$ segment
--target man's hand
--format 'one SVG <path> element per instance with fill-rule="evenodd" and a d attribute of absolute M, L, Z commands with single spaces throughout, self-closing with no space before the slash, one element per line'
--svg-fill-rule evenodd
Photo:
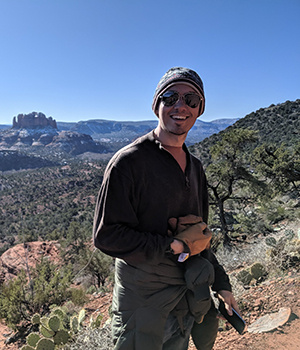
<path fill-rule="evenodd" d="M 170 245 L 171 249 L 173 250 L 173 254 L 180 254 L 184 252 L 184 246 L 183 242 L 175 239 L 174 240 Z"/>
<path fill-rule="evenodd" d="M 240 314 L 241 314 L 237 303 L 234 297 L 232 292 L 225 290 L 221 290 L 217 293 L 217 297 L 223 301 L 228 314 L 229 314 L 231 317 L 233 313 L 232 308 L 233 308 Z"/>
<path fill-rule="evenodd" d="M 199 222 L 201 223 L 194 224 L 190 226 L 183 231 L 176 235 L 175 237 L 177 240 L 181 240 L 183 242 L 188 246 L 190 255 L 192 256 L 200 253 L 208 247 L 209 247 L 210 241 L 212 237 L 212 233 L 208 228 L 207 230 L 207 225 L 203 222 Z"/>
<path fill-rule="evenodd" d="M 178 242 L 172 242 L 171 247 L 176 255 L 184 252 L 184 244 L 188 247 L 190 256 L 198 254 L 204 250 L 209 248 L 212 235 L 211 231 L 207 227 L 206 223 L 203 222 L 202 217 L 190 214 L 186 216 L 177 218 L 170 218 L 168 223 L 169 225 L 169 230 L 168 232 L 169 236 L 174 236 Z M 178 244 L 181 240 L 182 247 Z M 172 245 L 172 243 L 174 245 L 174 249 Z"/>
<path fill-rule="evenodd" d="M 170 236 L 173 236 L 183 231 L 188 227 L 194 224 L 200 223 L 204 221 L 203 220 L 202 217 L 190 214 L 183 217 L 175 218 L 170 218 L 168 221 L 169 228 L 169 232 L 168 232 Z"/>

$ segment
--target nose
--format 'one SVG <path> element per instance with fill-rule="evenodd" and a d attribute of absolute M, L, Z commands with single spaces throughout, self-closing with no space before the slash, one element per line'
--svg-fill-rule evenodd
<path fill-rule="evenodd" d="M 174 106 L 176 108 L 186 108 L 186 102 L 185 104 L 184 96 L 182 95 L 180 95 Z"/>

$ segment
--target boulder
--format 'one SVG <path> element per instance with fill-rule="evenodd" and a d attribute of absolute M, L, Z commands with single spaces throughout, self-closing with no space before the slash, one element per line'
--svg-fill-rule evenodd
<path fill-rule="evenodd" d="M 291 309 L 288 307 L 281 307 L 278 312 L 271 313 L 263 316 L 259 318 L 251 324 L 248 327 L 248 332 L 253 333 L 259 333 L 268 332 L 273 330 L 276 329 L 284 324 L 288 321 L 291 314 Z"/>
<path fill-rule="evenodd" d="M 40 262 L 42 257 L 52 259 L 50 260 L 56 263 L 60 261 L 59 248 L 59 243 L 56 241 L 52 241 L 42 242 L 36 241 L 38 242 L 30 242 L 23 244 L 18 244 L 4 252 L 0 258 L 0 276 L 6 281 L 7 281 L 17 276 L 18 273 L 22 270 L 26 270 L 31 267 L 35 267 L 36 263 Z"/>

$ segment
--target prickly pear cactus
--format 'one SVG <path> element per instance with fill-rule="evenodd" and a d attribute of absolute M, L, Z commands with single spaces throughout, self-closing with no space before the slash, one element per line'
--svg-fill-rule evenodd
<path fill-rule="evenodd" d="M 50 338 L 54 336 L 55 332 L 47 327 L 41 324 L 39 330 L 42 335 L 46 338 Z"/>
<path fill-rule="evenodd" d="M 51 310 L 51 314 L 54 315 L 54 314 L 60 317 L 60 319 L 64 319 L 66 316 L 66 312 L 62 309 L 64 308 L 58 307 L 56 307 Z"/>
<path fill-rule="evenodd" d="M 95 328 L 99 328 L 101 324 L 103 317 L 103 316 L 100 312 L 94 320 L 92 316 L 91 315 L 90 322 L 90 327 L 94 329 Z"/>
<path fill-rule="evenodd" d="M 34 348 L 35 348 L 35 347 L 37 343 L 40 339 L 40 335 L 37 333 L 31 333 L 26 337 L 26 341 L 28 345 Z"/>
<path fill-rule="evenodd" d="M 45 316 L 44 316 L 40 318 L 40 324 L 46 327 L 48 327 L 48 318 Z"/>
<path fill-rule="evenodd" d="M 253 277 L 250 272 L 246 269 L 242 270 L 237 274 L 237 279 L 240 281 L 245 285 L 249 285 L 251 281 L 253 278 Z"/>
<path fill-rule="evenodd" d="M 42 340 L 41 338 L 37 344 L 36 349 L 37 350 L 54 350 L 55 346 L 54 342 L 51 340 L 46 338 L 42 338 Z"/>
<path fill-rule="evenodd" d="M 257 262 L 250 266 L 250 272 L 254 279 L 258 280 L 259 279 L 266 275 L 266 271 L 263 265 L 262 264 Z"/>
<path fill-rule="evenodd" d="M 78 319 L 79 325 L 81 325 L 85 318 L 86 312 L 85 314 L 85 309 L 81 309 L 78 315 Z"/>
<path fill-rule="evenodd" d="M 55 305 L 52 309 L 50 315 L 41 317 L 39 314 L 35 314 L 32 318 L 32 324 L 39 324 L 39 333 L 31 333 L 27 338 L 27 344 L 21 350 L 51 350 L 58 348 L 67 343 L 74 334 L 78 333 L 86 316 L 85 309 L 80 310 L 78 314 L 73 315 L 70 319 L 68 315 L 61 307 Z M 102 316 L 99 314 L 94 323 L 98 327 L 101 322 Z"/>
<path fill-rule="evenodd" d="M 65 330 L 60 330 L 54 335 L 53 339 L 55 344 L 58 345 L 66 344 L 70 338 L 70 337 L 69 333 Z"/>
<path fill-rule="evenodd" d="M 291 240 L 296 236 L 294 231 L 291 229 L 289 229 L 284 232 L 286 239 Z"/>
<path fill-rule="evenodd" d="M 79 325 L 78 318 L 77 316 L 72 316 L 70 320 L 70 329 L 72 332 L 76 334 L 77 333 L 79 329 Z"/>
<path fill-rule="evenodd" d="M 265 239 L 265 243 L 269 246 L 274 247 L 277 245 L 277 242 L 275 238 L 273 237 L 268 237 Z"/>
<path fill-rule="evenodd" d="M 67 323 L 68 323 L 68 319 L 69 319 L 66 312 L 62 307 L 57 307 L 57 306 L 51 310 L 51 312 L 50 316 L 54 316 L 55 315 L 59 317 L 61 321 L 62 326 L 64 326 L 66 322 Z"/>
<path fill-rule="evenodd" d="M 31 322 L 33 325 L 40 324 L 40 318 L 41 320 L 40 314 L 37 313 L 33 315 L 31 319 Z"/>
<path fill-rule="evenodd" d="M 48 321 L 48 325 L 49 327 L 52 331 L 57 332 L 59 329 L 61 325 L 61 321 L 59 317 L 56 315 L 54 315 L 50 317 Z"/>

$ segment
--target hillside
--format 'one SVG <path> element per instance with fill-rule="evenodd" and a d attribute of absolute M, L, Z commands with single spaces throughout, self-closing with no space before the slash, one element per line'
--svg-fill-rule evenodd
<path fill-rule="evenodd" d="M 78 163 L 63 166 L 3 174 L 0 177 L 0 250 L 2 253 L 6 249 L 20 240 L 43 240 L 50 239 L 51 236 L 55 239 L 59 238 L 68 228 L 71 221 L 76 221 L 80 222 L 82 226 L 90 230 L 92 225 L 94 206 L 96 196 L 101 183 L 104 167 L 99 164 Z"/>
<path fill-rule="evenodd" d="M 272 105 L 266 108 L 262 108 L 245 116 L 237 121 L 232 125 L 221 131 L 217 134 L 212 135 L 202 141 L 191 146 L 190 149 L 195 155 L 201 159 L 205 159 L 208 151 L 213 144 L 220 140 L 225 133 L 239 128 L 257 131 L 258 135 L 258 140 L 255 146 L 257 146 L 265 142 L 274 144 L 278 146 L 284 142 L 287 147 L 294 146 L 296 142 L 300 140 L 300 98 L 295 101 L 289 101 L 276 105 Z"/>
<path fill-rule="evenodd" d="M 31 169 L 47 167 L 58 165 L 59 164 L 49 160 L 41 157 L 37 157 L 30 155 L 23 154 L 16 151 L 0 151 L 0 171 L 8 171 L 13 169 L 16 170 L 27 169 Z"/>

